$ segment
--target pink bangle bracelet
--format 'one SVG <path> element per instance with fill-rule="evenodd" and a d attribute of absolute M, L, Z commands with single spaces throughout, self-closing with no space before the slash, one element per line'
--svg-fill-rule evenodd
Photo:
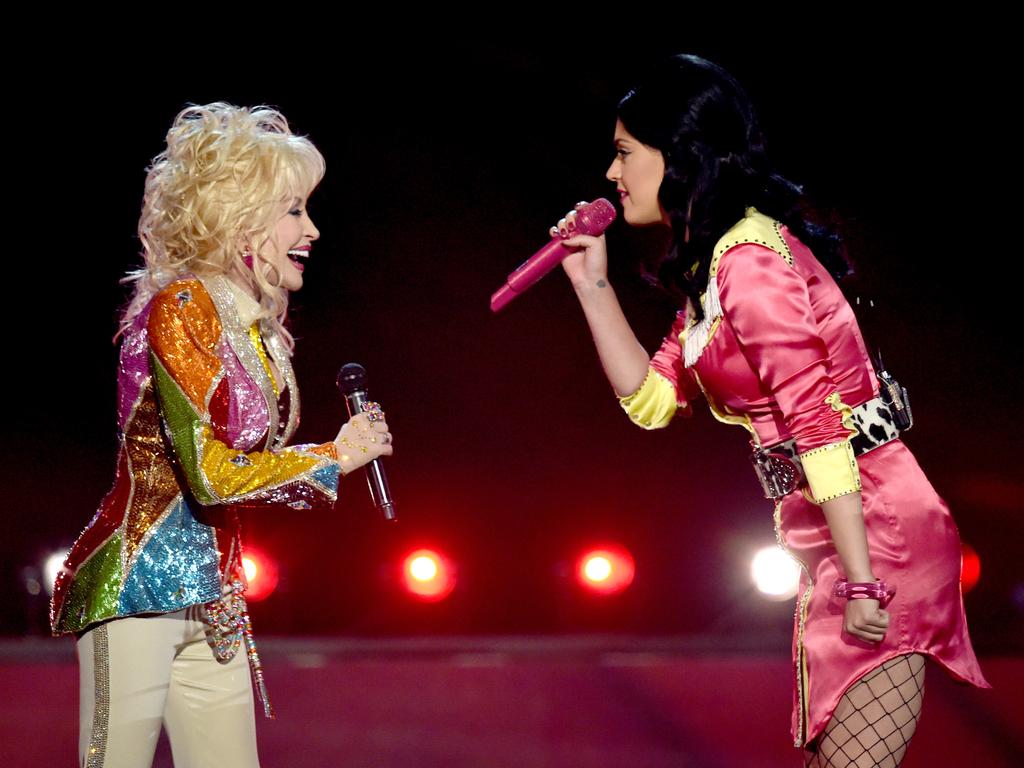
<path fill-rule="evenodd" d="M 839 579 L 833 587 L 833 595 L 840 598 L 851 599 L 877 599 L 882 608 L 888 605 L 896 593 L 896 587 L 880 580 L 874 582 L 852 583 L 848 582 L 844 579 Z"/>

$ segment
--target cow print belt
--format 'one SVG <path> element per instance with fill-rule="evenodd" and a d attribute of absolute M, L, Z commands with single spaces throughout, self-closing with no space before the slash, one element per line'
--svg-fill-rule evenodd
<path fill-rule="evenodd" d="M 750 459 L 767 498 L 777 501 L 800 486 L 803 476 L 803 468 L 797 452 L 795 439 L 791 439 L 764 449 L 756 447 Z M 855 456 L 860 456 L 899 437 L 901 432 L 888 405 L 882 397 L 878 397 L 852 409 L 852 419 L 859 433 L 849 439 Z M 909 406 L 906 410 L 909 420 Z"/>
<path fill-rule="evenodd" d="M 896 424 L 888 406 L 880 396 L 852 409 L 852 418 L 859 432 L 849 440 L 855 456 L 860 456 L 899 437 L 901 433 Z M 796 439 L 789 440 L 765 449 L 768 453 L 781 454 L 799 465 L 800 461 L 796 449 Z"/>

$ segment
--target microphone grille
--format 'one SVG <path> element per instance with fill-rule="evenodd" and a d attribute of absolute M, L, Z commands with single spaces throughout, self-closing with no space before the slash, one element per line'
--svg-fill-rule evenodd
<path fill-rule="evenodd" d="M 616 208 L 606 198 L 598 198 L 582 208 L 577 213 L 577 231 L 592 236 L 599 236 L 614 221 L 617 216 Z"/>
<path fill-rule="evenodd" d="M 339 389 L 343 394 L 347 395 L 357 391 L 361 391 L 366 390 L 368 381 L 367 373 L 364 367 L 357 363 L 349 363 L 342 366 L 339 371 L 337 378 L 337 385 Z"/>

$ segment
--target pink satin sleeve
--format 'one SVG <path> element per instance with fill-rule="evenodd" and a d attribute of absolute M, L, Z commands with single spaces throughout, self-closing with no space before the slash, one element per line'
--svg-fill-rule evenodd
<path fill-rule="evenodd" d="M 717 274 L 718 290 L 725 322 L 729 324 L 747 361 L 757 373 L 763 388 L 775 399 L 788 430 L 796 439 L 798 453 L 848 440 L 851 432 L 842 424 L 842 415 L 826 400 L 838 389 L 831 376 L 827 347 L 819 333 L 812 308 L 807 284 L 803 277 L 775 251 L 756 244 L 743 244 L 730 249 L 722 256 Z"/>
<path fill-rule="evenodd" d="M 670 381 L 675 386 L 677 407 L 690 411 L 689 401 L 696 396 L 696 386 L 691 376 L 684 366 L 683 353 L 679 338 L 685 327 L 685 314 L 679 311 L 668 335 L 664 338 L 659 348 L 652 357 L 650 367 Z"/>

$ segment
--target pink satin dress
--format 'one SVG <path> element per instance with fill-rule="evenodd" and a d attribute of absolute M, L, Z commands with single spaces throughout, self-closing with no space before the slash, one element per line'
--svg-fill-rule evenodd
<path fill-rule="evenodd" d="M 857 680 L 887 660 L 907 653 L 921 653 L 939 663 L 957 680 L 988 688 L 969 639 L 960 585 L 961 548 L 957 529 L 948 509 L 902 441 L 897 439 L 856 458 L 872 569 L 876 577 L 897 586 L 889 629 L 881 644 L 863 642 L 843 632 L 845 600 L 831 596 L 831 587 L 844 574 L 821 508 L 805 490 L 791 493 L 775 508 L 778 539 L 803 566 L 793 639 L 795 687 L 792 732 L 797 747 L 813 741 L 826 725 L 844 692 Z M 825 401 L 837 391 L 844 405 L 854 407 L 878 396 L 878 383 L 852 309 L 827 271 L 785 227 L 750 209 L 747 213 L 775 226 L 776 248 L 758 242 L 720 243 L 716 286 L 721 318 L 689 367 L 684 356 L 687 323 L 682 312 L 650 366 L 674 385 L 679 408 L 702 389 L 717 418 L 746 426 L 765 448 L 795 437 L 798 453 L 850 439 L 840 412 Z"/>

